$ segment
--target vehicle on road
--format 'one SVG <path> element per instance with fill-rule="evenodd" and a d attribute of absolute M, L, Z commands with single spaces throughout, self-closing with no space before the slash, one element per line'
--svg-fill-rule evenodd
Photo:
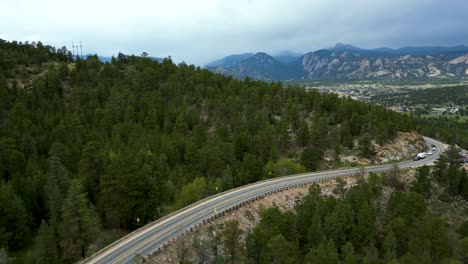
<path fill-rule="evenodd" d="M 427 155 L 432 155 L 433 153 L 434 152 L 431 151 L 427 152 Z"/>
<path fill-rule="evenodd" d="M 415 156 L 413 160 L 416 161 L 426 158 L 426 154 L 427 156 L 426 152 L 422 152 L 420 153 L 419 153 Z"/>

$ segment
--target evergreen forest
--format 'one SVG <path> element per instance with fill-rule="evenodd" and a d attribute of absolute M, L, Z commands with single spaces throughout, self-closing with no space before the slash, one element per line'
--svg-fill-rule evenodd
<path fill-rule="evenodd" d="M 464 147 L 468 146 L 468 131 L 455 122 L 446 121 L 438 127 L 430 121 L 389 111 L 383 107 L 293 86 L 285 87 L 279 82 L 270 83 L 249 79 L 239 80 L 184 63 L 176 64 L 169 57 L 159 62 L 143 54 L 137 56 L 120 54 L 104 64 L 96 55 L 77 59 L 64 47 L 59 49 L 36 42 L 0 41 L 0 246 L 2 258 L 22 263 L 72 263 L 84 258 L 127 233 L 165 215 L 210 195 L 263 179 L 300 172 L 326 169 L 323 159 L 324 152 L 331 150 L 337 152 L 353 149 L 365 156 L 371 156 L 369 142 L 389 143 L 400 131 L 413 131 Z M 425 219 L 423 205 L 408 218 L 400 213 L 400 199 L 412 204 L 414 196 L 395 195 L 395 210 L 389 212 L 396 229 L 380 239 L 373 231 L 356 241 L 355 251 L 368 246 L 371 255 L 388 236 L 399 242 L 391 241 L 394 248 L 389 254 L 400 254 L 410 247 L 408 233 L 400 228 L 444 228 L 437 220 Z M 311 208 L 307 199 L 301 211 L 312 216 L 320 210 L 332 213 L 341 208 L 353 207 L 357 218 L 361 211 L 374 217 L 380 216 L 372 202 L 376 194 L 366 184 L 347 195 L 344 201 L 322 198 Z M 299 237 L 301 250 L 319 245 L 318 250 L 346 247 L 348 240 L 335 240 L 331 237 L 310 242 L 306 237 Z M 360 201 L 348 201 L 354 192 L 367 192 Z M 301 234 L 308 234 L 309 223 L 303 223 Z M 415 219 L 424 219 L 423 224 L 406 225 Z M 446 257 L 441 252 L 435 259 Z M 329 216 L 323 213 L 322 220 Z M 417 196 L 415 203 L 422 200 Z"/>

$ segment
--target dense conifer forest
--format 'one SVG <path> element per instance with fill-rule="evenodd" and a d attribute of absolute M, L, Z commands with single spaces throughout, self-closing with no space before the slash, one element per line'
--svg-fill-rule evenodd
<path fill-rule="evenodd" d="M 249 79 L 238 80 L 183 63 L 175 65 L 169 57 L 160 63 L 146 56 L 129 56 L 120 54 L 108 63 L 101 62 L 96 55 L 86 59 L 74 58 L 66 48 L 57 49 L 38 43 L 0 41 L 0 246 L 4 255 L 16 256 L 18 262 L 39 263 L 76 262 L 128 232 L 209 195 L 266 178 L 279 176 L 274 172 L 286 168 L 287 174 L 322 169 L 323 153 L 328 150 L 355 149 L 366 155 L 371 139 L 382 143 L 393 139 L 399 131 L 419 131 L 426 135 L 466 146 L 468 137 L 458 124 L 450 122 L 436 128 L 430 122 L 388 111 L 382 107 L 296 87 L 284 87 L 280 82 L 268 83 Z"/>

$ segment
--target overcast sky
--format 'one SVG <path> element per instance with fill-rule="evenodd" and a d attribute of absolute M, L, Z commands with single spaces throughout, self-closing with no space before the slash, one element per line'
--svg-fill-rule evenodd
<path fill-rule="evenodd" d="M 97 53 L 101 55 L 116 55 L 120 51 L 130 54 L 140 54 L 144 51 L 155 57 L 173 56 L 174 60 L 200 65 L 230 54 L 263 51 L 272 54 L 286 50 L 303 53 L 333 46 L 337 42 L 352 44 L 363 48 L 441 45 L 450 46 L 468 43 L 468 0 L 291 0 L 285 1 L 273 0 L 107 0 L 0 0 L 0 38 L 21 41 L 39 41 L 56 46 L 67 46 L 70 50 L 72 41 L 82 41 L 84 53 Z"/>

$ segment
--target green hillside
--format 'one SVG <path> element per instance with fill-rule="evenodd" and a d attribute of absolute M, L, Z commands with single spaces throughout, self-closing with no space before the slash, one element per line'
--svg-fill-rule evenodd
<path fill-rule="evenodd" d="M 160 63 L 150 58 L 120 54 L 109 63 L 102 63 L 97 56 L 73 60 L 67 48 L 57 49 L 37 43 L 23 43 L 0 41 L 0 246 L 10 256 L 17 256 L 17 262 L 45 263 L 76 262 L 124 234 L 179 208 L 212 194 L 270 177 L 265 167 L 276 163 L 291 169 L 287 173 L 321 169 L 323 153 L 327 150 L 353 149 L 367 156 L 372 156 L 369 141 L 386 142 L 394 137 L 398 131 L 418 130 L 460 144 L 466 144 L 466 131 L 452 127 L 453 123 L 434 129 L 430 123 L 386 110 L 382 107 L 294 87 L 285 88 L 279 83 L 267 83 L 250 79 L 238 80 L 185 64 L 175 65 L 169 57 Z"/>

